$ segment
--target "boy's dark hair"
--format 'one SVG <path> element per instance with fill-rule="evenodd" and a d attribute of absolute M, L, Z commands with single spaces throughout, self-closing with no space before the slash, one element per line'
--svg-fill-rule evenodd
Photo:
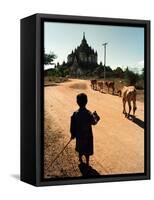
<path fill-rule="evenodd" d="M 77 95 L 77 104 L 81 107 L 85 107 L 87 103 L 88 99 L 87 100 L 87 95 L 85 93 L 81 93 Z"/>

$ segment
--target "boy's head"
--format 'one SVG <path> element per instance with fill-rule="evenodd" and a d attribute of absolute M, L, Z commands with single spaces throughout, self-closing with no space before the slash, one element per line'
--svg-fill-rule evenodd
<path fill-rule="evenodd" d="M 85 93 L 81 93 L 77 95 L 77 103 L 79 106 L 80 107 L 85 107 L 87 103 L 88 99 L 87 100 L 87 95 Z"/>

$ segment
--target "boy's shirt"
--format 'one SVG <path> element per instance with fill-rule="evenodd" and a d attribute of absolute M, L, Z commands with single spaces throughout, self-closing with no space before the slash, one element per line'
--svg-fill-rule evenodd
<path fill-rule="evenodd" d="M 87 136 L 92 137 L 92 129 L 91 125 L 93 125 L 97 124 L 100 118 L 99 117 L 96 112 L 92 113 L 87 109 L 85 108 L 80 108 L 76 112 L 75 111 L 71 117 L 71 124 L 70 129 L 72 139 L 73 138 L 89 137 Z"/>

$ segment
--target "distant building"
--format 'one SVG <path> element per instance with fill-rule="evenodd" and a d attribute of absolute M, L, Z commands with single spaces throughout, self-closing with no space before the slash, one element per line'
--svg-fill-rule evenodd
<path fill-rule="evenodd" d="M 81 42 L 80 46 L 79 46 L 73 50 L 72 51 L 67 57 L 67 63 L 64 64 L 66 65 L 61 65 L 69 69 L 69 73 L 72 75 L 80 75 L 84 74 L 89 71 L 92 71 L 98 66 L 97 61 L 97 51 L 95 51 L 89 46 L 85 37 L 85 33 L 83 33 L 83 38 Z"/>

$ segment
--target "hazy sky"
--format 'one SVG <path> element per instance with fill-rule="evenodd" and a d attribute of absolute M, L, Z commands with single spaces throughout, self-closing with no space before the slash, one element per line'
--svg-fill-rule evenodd
<path fill-rule="evenodd" d="M 81 41 L 83 37 L 83 32 L 85 32 L 85 36 L 88 44 L 95 50 L 97 50 L 98 54 L 98 64 L 101 60 L 104 64 L 104 49 L 102 45 L 104 42 L 108 42 L 107 49 L 106 65 L 110 66 L 114 68 L 118 66 L 122 67 L 127 66 L 132 67 L 136 69 L 136 71 L 142 69 L 144 65 L 144 28 L 136 27 L 109 26 L 99 25 L 76 24 L 68 23 L 46 22 L 45 23 L 44 40 L 45 52 L 48 53 L 52 50 L 57 56 L 57 60 L 56 58 L 55 63 L 59 62 L 60 64 L 64 61 L 67 62 L 67 55 L 71 53 L 71 51 L 81 44 Z"/>

